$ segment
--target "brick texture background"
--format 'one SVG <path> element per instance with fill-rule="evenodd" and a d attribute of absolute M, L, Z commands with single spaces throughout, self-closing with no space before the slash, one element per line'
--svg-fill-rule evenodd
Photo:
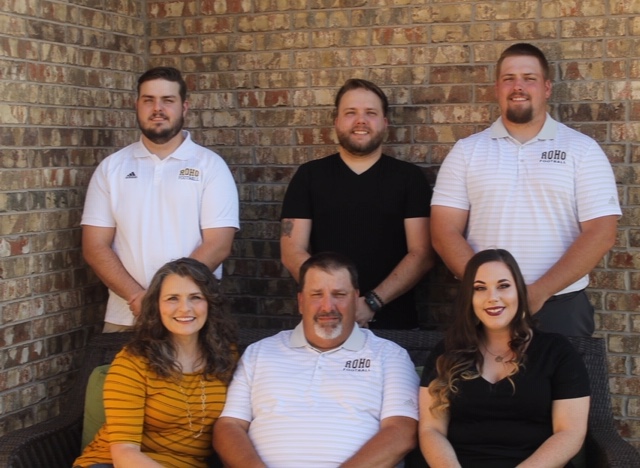
<path fill-rule="evenodd" d="M 640 448 L 640 121 L 640 0 L 445 1 L 441 0 L 74 0 L 0 0 L 0 348 L 0 434 L 44 420 L 58 413 L 61 395 L 67 390 L 88 337 L 100 327 L 106 291 L 81 259 L 79 222 L 87 183 L 97 162 L 138 137 L 132 105 L 136 77 L 149 66 L 172 65 L 184 71 L 189 85 L 192 109 L 186 124 L 196 140 L 221 154 L 233 170 L 240 194 L 242 230 L 237 234 L 232 256 L 225 264 L 224 288 L 242 325 L 288 327 L 297 320 L 293 283 L 279 262 L 279 209 L 286 185 L 300 163 L 335 152 L 335 142 L 330 115 L 336 89 L 349 77 L 364 77 L 381 85 L 390 97 L 392 111 L 387 153 L 422 166 L 431 180 L 454 141 L 485 128 L 498 114 L 493 95 L 494 64 L 500 52 L 513 42 L 530 41 L 544 50 L 552 63 L 554 87 L 550 110 L 556 118 L 600 141 L 615 170 L 623 212 L 616 245 L 593 273 L 589 293 L 597 309 L 597 333 L 608 342 L 613 407 L 621 434 Z M 456 286 L 441 264 L 426 277 L 420 291 L 421 316 L 424 326 L 446 323 Z"/>

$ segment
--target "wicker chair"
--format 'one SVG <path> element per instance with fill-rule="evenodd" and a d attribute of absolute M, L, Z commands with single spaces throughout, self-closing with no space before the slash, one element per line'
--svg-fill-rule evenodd
<path fill-rule="evenodd" d="M 123 345 L 131 339 L 131 334 L 126 333 L 96 335 L 89 343 L 84 361 L 77 378 L 77 382 L 70 392 L 60 416 L 28 428 L 15 431 L 0 438 L 0 467 L 15 468 L 33 468 L 37 467 L 58 468 L 68 468 L 79 454 L 84 406 L 84 396 L 89 375 L 95 367 L 110 362 Z M 606 355 L 603 339 L 594 338 L 570 338 L 572 343 L 583 357 L 590 377 L 592 394 L 586 449 L 587 467 L 640 468 L 640 455 L 632 446 L 621 438 L 614 426 L 609 390 Z M 423 365 L 430 351 L 441 338 L 441 333 L 429 331 L 376 330 L 376 334 L 402 345 L 408 351 L 415 365 Z M 278 332 L 272 329 L 245 329 L 240 332 L 239 346 L 241 351 L 249 344 Z"/>

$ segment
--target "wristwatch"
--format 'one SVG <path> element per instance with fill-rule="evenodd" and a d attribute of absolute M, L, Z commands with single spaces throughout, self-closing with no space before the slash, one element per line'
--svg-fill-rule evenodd
<path fill-rule="evenodd" d="M 367 305 L 374 313 L 378 313 L 382 308 L 383 304 L 375 292 L 369 290 L 364 296 L 364 300 Z"/>

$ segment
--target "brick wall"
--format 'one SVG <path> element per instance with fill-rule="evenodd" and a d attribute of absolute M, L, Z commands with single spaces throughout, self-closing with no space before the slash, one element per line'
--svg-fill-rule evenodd
<path fill-rule="evenodd" d="M 2 287 L 0 345 L 9 350 L 0 362 L 0 423 L 0 432 L 48 418 L 58 407 L 41 401 L 66 389 L 73 358 L 101 317 L 104 291 L 80 261 L 78 224 L 84 191 L 94 165 L 107 154 L 137 138 L 130 91 L 138 72 L 150 65 L 171 64 L 186 72 L 192 107 L 187 124 L 195 140 L 219 152 L 232 168 L 240 192 L 242 225 L 226 268 L 224 286 L 243 325 L 288 326 L 297 320 L 293 283 L 279 263 L 279 207 L 287 182 L 300 163 L 335 151 L 330 111 L 335 91 L 347 77 L 365 77 L 382 85 L 393 103 L 387 153 L 420 164 L 432 179 L 454 141 L 484 128 L 498 115 L 493 96 L 494 63 L 502 49 L 516 41 L 533 42 L 546 52 L 555 71 L 551 112 L 562 121 L 599 140 L 615 168 L 623 210 L 617 244 L 593 274 L 589 294 L 596 305 L 598 334 L 607 338 L 614 406 L 621 433 L 640 447 L 640 201 L 636 163 L 640 161 L 640 6 L 639 0 L 468 1 L 414 0 L 243 0 L 121 1 L 49 2 L 0 0 L 0 87 L 0 120 L 3 125 L 0 188 Z M 425 324 L 446 322 L 455 287 L 441 264 L 427 278 L 421 291 L 422 319 Z"/>
<path fill-rule="evenodd" d="M 0 195 L 0 414 L 0 434 L 44 420 L 58 414 L 61 393 L 69 389 L 71 370 L 76 369 L 88 336 L 102 318 L 105 290 L 81 260 L 79 224 L 86 187 L 95 165 L 107 155 L 136 137 L 132 89 L 138 74 L 145 68 L 146 43 L 141 19 L 144 13 L 141 1 L 67 1 L 1 0 L 0 5 Z"/>

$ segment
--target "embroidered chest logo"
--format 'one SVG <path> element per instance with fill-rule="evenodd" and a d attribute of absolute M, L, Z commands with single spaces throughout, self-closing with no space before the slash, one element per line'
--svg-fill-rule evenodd
<path fill-rule="evenodd" d="M 136 179 L 137 177 L 137 176 L 134 171 L 133 171 L 126 175 L 125 179 Z"/>
<path fill-rule="evenodd" d="M 553 151 L 542 152 L 539 161 L 540 163 L 551 164 L 566 164 L 566 160 L 567 156 L 566 152 L 559 150 L 551 150 Z"/>
<path fill-rule="evenodd" d="M 343 371 L 352 372 L 371 372 L 371 360 L 369 359 L 359 358 L 361 359 L 347 360 L 344 364 Z"/>
<path fill-rule="evenodd" d="M 179 180 L 186 180 L 199 181 L 200 179 L 200 171 L 199 169 L 189 168 L 185 168 L 181 170 L 180 171 L 178 177 Z"/>

